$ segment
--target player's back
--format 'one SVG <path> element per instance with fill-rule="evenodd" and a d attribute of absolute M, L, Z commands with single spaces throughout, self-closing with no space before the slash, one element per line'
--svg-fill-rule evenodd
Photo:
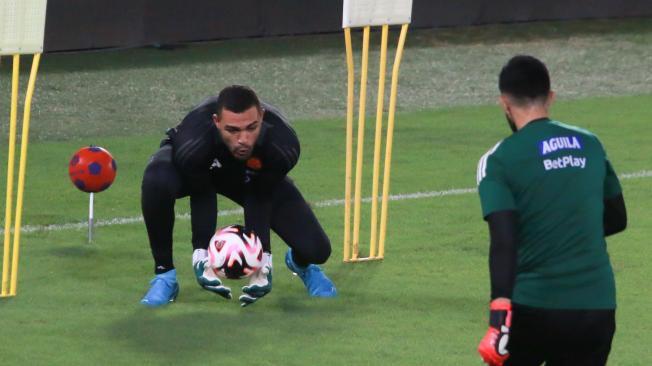
<path fill-rule="evenodd" d="M 608 164 L 604 150 L 596 137 L 587 131 L 547 119 L 542 119 L 529 123 L 516 133 L 502 141 L 486 159 L 485 169 L 500 170 L 513 199 L 513 203 L 518 215 L 518 253 L 517 276 L 513 300 L 524 305 L 549 308 L 612 308 L 616 305 L 612 270 L 610 265 L 603 233 L 603 212 L 604 182 Z"/>

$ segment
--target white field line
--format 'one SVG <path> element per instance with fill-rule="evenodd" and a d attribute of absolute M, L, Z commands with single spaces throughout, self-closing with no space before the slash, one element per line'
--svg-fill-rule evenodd
<path fill-rule="evenodd" d="M 388 200 L 393 201 L 434 198 L 449 196 L 469 194 L 477 192 L 477 188 L 455 188 L 447 190 L 409 193 L 390 195 Z M 43 232 L 87 229 L 88 222 L 77 222 L 73 223 L 42 225 L 29 225 L 23 226 L 21 232 L 24 233 Z M 143 222 L 143 216 L 135 216 L 131 217 L 121 217 L 104 220 L 99 220 L 95 223 L 95 227 L 121 225 L 139 223 Z M 339 206 L 344 206 L 345 199 L 330 199 L 312 203 L 312 207 L 321 208 Z M 636 172 L 620 174 L 619 178 L 623 180 L 652 177 L 652 170 L 644 170 Z M 219 217 L 242 215 L 243 212 L 241 208 L 224 210 L 218 212 Z M 186 220 L 190 219 L 190 213 L 176 214 L 176 219 Z M 362 198 L 362 202 L 371 202 L 371 197 Z M 4 230 L 0 228 L 0 235 L 4 234 Z"/>

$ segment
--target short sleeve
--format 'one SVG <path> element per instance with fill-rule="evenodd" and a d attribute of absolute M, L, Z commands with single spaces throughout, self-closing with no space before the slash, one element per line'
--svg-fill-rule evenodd
<path fill-rule="evenodd" d="M 622 189 L 618 178 L 609 160 L 605 158 L 606 169 L 606 173 L 604 183 L 604 198 L 607 199 L 612 198 L 622 193 Z"/>
<path fill-rule="evenodd" d="M 487 217 L 490 213 L 507 210 L 516 210 L 516 205 L 512 193 L 509 188 L 503 167 L 495 156 L 489 154 L 480 159 L 478 170 L 478 188 L 481 204 L 483 217 Z"/>

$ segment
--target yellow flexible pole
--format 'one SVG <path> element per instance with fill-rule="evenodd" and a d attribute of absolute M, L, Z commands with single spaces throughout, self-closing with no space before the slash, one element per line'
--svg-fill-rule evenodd
<path fill-rule="evenodd" d="M 365 118 L 366 96 L 367 77 L 368 67 L 368 57 L 369 43 L 370 27 L 366 26 L 363 30 L 363 43 L 361 67 L 360 97 L 359 101 L 357 146 L 355 187 L 353 229 L 353 247 L 352 260 L 358 259 L 359 249 L 360 210 L 361 202 L 362 170 L 363 164 L 363 152 L 364 138 Z"/>
<path fill-rule="evenodd" d="M 21 153 L 19 165 L 15 223 L 14 230 L 11 281 L 10 296 L 16 296 L 19 256 L 19 250 L 24 190 L 24 186 L 26 167 L 28 142 L 30 122 L 32 97 L 34 92 L 37 73 L 41 54 L 36 52 L 33 58 L 31 70 L 27 88 L 23 113 L 23 120 L 21 144 Z"/>
<path fill-rule="evenodd" d="M 376 115 L 375 136 L 372 185 L 371 208 L 370 239 L 370 252 L 369 257 L 372 258 L 376 256 L 376 250 L 378 246 L 377 238 L 378 214 L 378 200 L 380 161 L 380 157 L 382 141 L 382 127 L 384 100 L 386 66 L 388 34 L 389 25 L 382 25 L 381 47 L 379 69 L 379 76 Z"/>
<path fill-rule="evenodd" d="M 384 255 L 385 241 L 386 237 L 388 200 L 389 196 L 391 159 L 393 140 L 393 134 L 395 115 L 398 81 L 399 71 L 400 64 L 408 28 L 408 24 L 403 24 L 401 30 L 397 50 L 392 70 L 392 74 L 390 98 L 388 116 L 387 137 L 384 166 L 383 191 L 381 209 L 380 237 L 379 242 L 379 251 L 378 256 L 382 258 Z"/>
<path fill-rule="evenodd" d="M 351 228 L 351 202 L 352 180 L 353 139 L 353 115 L 354 93 L 354 67 L 351 36 L 351 28 L 344 28 L 347 66 L 347 105 L 346 128 L 346 151 L 345 174 L 345 195 L 344 230 L 344 238 L 343 259 L 345 262 L 350 260 L 351 256 L 350 240 Z"/>
<path fill-rule="evenodd" d="M 0 296 L 4 297 L 9 295 L 10 252 L 11 232 L 11 223 L 13 204 L 13 193 L 15 154 L 16 127 L 17 121 L 18 95 L 19 80 L 20 60 L 20 55 L 17 54 L 13 56 L 12 82 L 9 132 L 7 173 L 6 196 L 4 235 L 4 244 L 2 274 L 2 287 Z"/>

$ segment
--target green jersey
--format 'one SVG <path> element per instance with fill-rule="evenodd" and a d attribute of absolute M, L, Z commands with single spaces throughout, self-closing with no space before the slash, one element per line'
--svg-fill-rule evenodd
<path fill-rule="evenodd" d="M 621 193 L 620 183 L 598 138 L 590 132 L 545 118 L 530 122 L 517 132 L 498 143 L 480 159 L 478 167 L 478 188 L 484 218 L 496 211 L 515 210 L 518 218 L 518 233 L 516 278 L 512 301 L 527 306 L 556 309 L 612 309 L 616 306 L 614 276 L 606 248 L 603 224 L 604 199 L 615 197 Z"/>

